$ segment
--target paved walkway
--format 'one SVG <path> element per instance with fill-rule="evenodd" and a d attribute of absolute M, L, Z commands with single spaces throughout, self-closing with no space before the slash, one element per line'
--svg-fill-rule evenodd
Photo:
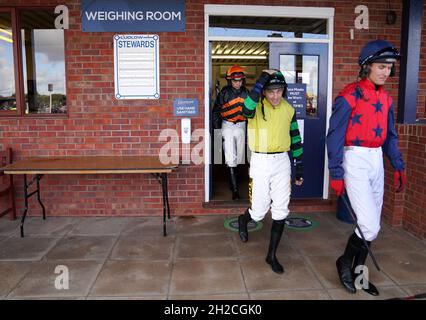
<path fill-rule="evenodd" d="M 370 280 L 380 289 L 380 297 L 372 297 L 360 291 L 353 295 L 347 293 L 340 285 L 335 268 L 335 261 L 344 248 L 353 227 L 336 220 L 333 214 L 323 213 L 297 214 L 319 223 L 309 231 L 299 231 L 286 228 L 277 256 L 285 269 L 284 275 L 276 275 L 264 261 L 269 239 L 270 221 L 265 219 L 263 228 L 249 233 L 249 242 L 243 244 L 236 233 L 224 227 L 225 216 L 174 217 L 168 224 L 168 237 L 162 237 L 161 217 L 68 217 L 49 217 L 44 221 L 38 217 L 28 217 L 25 227 L 26 238 L 19 238 L 19 221 L 10 221 L 4 217 L 0 219 L 0 299 L 221 299 L 386 299 L 411 295 L 426 292 L 426 243 L 416 239 L 406 232 L 383 225 L 379 239 L 373 243 L 373 250 L 383 272 L 377 272 L 369 259 Z M 69 272 L 69 289 L 56 289 L 54 284 L 65 284 L 58 275 L 62 277 L 64 270 L 57 266 L 65 266 Z"/>

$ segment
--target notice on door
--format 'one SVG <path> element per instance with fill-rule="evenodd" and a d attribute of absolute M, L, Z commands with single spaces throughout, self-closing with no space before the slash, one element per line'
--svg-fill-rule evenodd
<path fill-rule="evenodd" d="M 114 35 L 114 70 L 115 96 L 117 100 L 128 99 L 159 99 L 160 95 L 159 80 L 159 35 L 136 35 Z"/>
<path fill-rule="evenodd" d="M 287 99 L 290 104 L 295 108 L 296 112 L 296 117 L 302 119 L 306 117 L 306 84 L 302 83 L 289 83 L 287 89 Z"/>

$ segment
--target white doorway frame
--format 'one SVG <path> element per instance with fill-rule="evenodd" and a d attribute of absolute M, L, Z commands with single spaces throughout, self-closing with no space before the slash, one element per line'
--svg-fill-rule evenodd
<path fill-rule="evenodd" d="M 204 73 L 205 93 L 204 97 L 205 115 L 205 157 L 204 161 L 205 165 L 205 203 L 210 201 L 209 194 L 210 178 L 209 166 L 211 154 L 211 139 L 209 130 L 210 118 L 210 99 L 209 95 L 210 89 L 210 49 L 209 45 L 210 41 L 246 41 L 261 42 L 324 43 L 328 45 L 328 77 L 327 100 L 326 125 L 326 133 L 328 130 L 328 125 L 331 114 L 333 81 L 332 80 L 333 61 L 334 8 L 326 7 L 305 7 L 283 6 L 265 6 L 243 5 L 218 5 L 204 4 L 204 37 L 205 41 L 204 52 Z M 209 36 L 209 16 L 242 16 L 275 17 L 312 18 L 323 19 L 327 19 L 327 39 L 289 38 L 253 37 L 239 37 Z M 328 199 L 328 189 L 329 181 L 327 152 L 325 152 L 324 171 L 323 199 Z"/>

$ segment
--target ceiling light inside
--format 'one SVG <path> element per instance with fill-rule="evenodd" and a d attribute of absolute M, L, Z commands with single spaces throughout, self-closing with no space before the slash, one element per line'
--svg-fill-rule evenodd
<path fill-rule="evenodd" d="M 212 59 L 247 59 L 262 60 L 266 60 L 267 58 L 267 56 L 255 55 L 212 55 Z"/>

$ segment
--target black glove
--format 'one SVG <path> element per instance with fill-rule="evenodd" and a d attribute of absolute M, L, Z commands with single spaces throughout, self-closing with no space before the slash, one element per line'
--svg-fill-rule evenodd
<path fill-rule="evenodd" d="M 256 94 L 260 95 L 262 93 L 263 87 L 267 82 L 270 78 L 270 74 L 266 72 L 262 72 L 257 81 L 256 82 L 255 87 L 254 85 L 253 90 Z"/>
<path fill-rule="evenodd" d="M 222 119 L 214 119 L 213 122 L 213 128 L 216 129 L 221 129 L 222 127 Z"/>
<path fill-rule="evenodd" d="M 301 160 L 297 161 L 295 161 L 295 179 L 298 180 L 303 180 L 303 164 Z"/>

